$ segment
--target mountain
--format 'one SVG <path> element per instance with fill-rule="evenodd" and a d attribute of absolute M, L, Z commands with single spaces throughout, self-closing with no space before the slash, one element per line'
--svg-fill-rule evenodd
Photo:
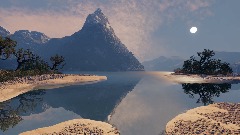
<path fill-rule="evenodd" d="M 56 53 L 64 56 L 67 63 L 63 70 L 70 71 L 68 70 L 75 71 L 135 71 L 144 70 L 144 68 L 141 64 L 132 53 L 127 48 L 120 40 L 116 35 L 108 20 L 108 18 L 103 14 L 101 9 L 97 9 L 93 14 L 88 15 L 82 29 L 69 36 L 61 38 L 53 38 L 51 39 L 42 33 L 36 32 L 32 32 L 25 30 L 18 31 L 11 35 L 12 38 L 17 41 L 20 46 L 26 49 L 31 48 L 34 52 L 38 54 L 44 58 L 48 58 Z"/>
<path fill-rule="evenodd" d="M 43 33 L 35 31 L 22 30 L 18 30 L 20 31 L 17 31 L 13 34 L 11 36 L 12 39 L 17 41 L 18 43 L 18 44 L 22 45 L 23 44 L 33 45 L 34 44 L 38 44 L 38 45 L 47 43 L 50 39 L 50 38 Z"/>
<path fill-rule="evenodd" d="M 10 34 L 10 32 L 4 28 L 0 26 L 0 36 L 5 37 L 9 36 Z"/>
<path fill-rule="evenodd" d="M 12 34 L 7 30 L 4 28 L 0 26 L 0 36 L 5 37 L 10 37 L 12 40 L 17 41 L 17 48 L 31 49 L 34 52 L 40 48 L 39 45 L 44 45 L 49 42 L 51 38 L 50 38 L 43 33 L 35 31 L 23 30 L 16 31 L 14 34 Z M 0 67 L 1 69 L 1 65 Z"/>
<path fill-rule="evenodd" d="M 223 60 L 221 61 L 225 61 L 231 64 L 237 63 L 240 62 L 240 52 L 216 52 L 214 57 Z"/>
<path fill-rule="evenodd" d="M 174 69 L 182 67 L 184 59 L 177 56 L 168 57 L 160 56 L 161 57 L 148 61 L 146 61 L 142 63 L 147 71 L 173 71 Z"/>
<path fill-rule="evenodd" d="M 216 52 L 215 56 L 214 57 L 222 60 L 222 61 L 230 63 L 230 64 L 232 68 L 235 73 L 240 73 L 240 52 Z"/>
<path fill-rule="evenodd" d="M 135 57 L 120 40 L 115 34 L 113 28 L 111 27 L 107 17 L 102 13 L 101 9 L 97 9 L 94 13 L 89 15 L 86 20 L 81 30 L 75 33 L 71 36 L 62 40 L 62 42 L 66 42 L 63 48 L 65 48 L 58 51 L 65 56 L 66 60 L 69 64 L 65 66 L 69 70 L 85 70 L 83 71 L 89 70 L 112 71 L 129 71 L 144 70 L 144 67 L 140 63 Z"/>

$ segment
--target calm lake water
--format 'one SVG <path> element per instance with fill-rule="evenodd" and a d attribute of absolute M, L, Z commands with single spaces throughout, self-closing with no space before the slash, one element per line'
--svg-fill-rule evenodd
<path fill-rule="evenodd" d="M 177 84 L 165 81 L 161 79 L 157 72 L 110 72 L 112 73 L 101 72 L 89 73 L 91 74 L 104 75 L 108 77 L 108 80 L 93 84 L 69 86 L 67 87 L 50 90 L 41 90 L 29 92 L 19 96 L 13 99 L 0 104 L 0 135 L 14 135 L 26 131 L 42 127 L 49 126 L 68 120 L 78 118 L 82 118 L 105 121 L 108 121 L 112 124 L 117 126 L 122 135 L 159 135 L 165 128 L 166 123 L 180 113 L 184 112 L 189 109 L 215 102 L 240 102 L 240 84 Z"/>

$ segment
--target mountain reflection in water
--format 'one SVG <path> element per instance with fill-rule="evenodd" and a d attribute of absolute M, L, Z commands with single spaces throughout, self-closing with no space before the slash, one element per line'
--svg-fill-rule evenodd
<path fill-rule="evenodd" d="M 21 95 L 6 102 L 0 103 L 0 114 L 1 112 L 0 123 L 1 128 L 0 134 L 18 134 L 27 130 L 31 130 L 45 126 L 53 125 L 58 123 L 64 121 L 77 118 L 83 118 L 104 121 L 106 121 L 109 115 L 126 94 L 133 90 L 137 83 L 141 80 L 142 74 L 140 73 L 122 73 L 104 73 L 103 75 L 107 74 L 108 80 L 100 82 L 95 84 L 79 85 L 71 86 L 44 91 L 45 90 L 38 90 L 29 92 Z M 45 118 L 50 117 L 52 118 Z"/>
<path fill-rule="evenodd" d="M 2 103 L 0 103 L 0 128 L 2 131 L 6 131 L 7 130 L 11 127 L 13 127 L 23 120 L 21 116 L 23 114 L 25 114 L 34 110 L 37 105 L 43 100 L 42 97 L 45 93 L 45 91 L 43 90 L 38 90 L 36 91 L 32 91 L 18 96 L 14 99 L 17 103 L 18 104 L 14 104 L 9 100 Z"/>
<path fill-rule="evenodd" d="M 203 104 L 209 104 L 215 102 L 240 102 L 240 88 L 238 84 L 177 84 L 163 80 L 157 72 L 95 72 L 91 74 L 103 75 L 107 76 L 109 80 L 93 84 L 71 86 L 49 90 L 41 90 L 29 92 L 21 95 L 6 102 L 0 103 L 0 135 L 15 135 L 25 131 L 32 130 L 38 128 L 54 125 L 61 122 L 73 119 L 83 118 L 103 121 L 107 121 L 117 127 L 123 135 L 142 135 L 151 134 L 156 135 L 160 133 L 165 129 L 166 123 L 180 113 L 193 108 L 201 106 Z M 197 102 L 193 97 L 199 96 Z"/>

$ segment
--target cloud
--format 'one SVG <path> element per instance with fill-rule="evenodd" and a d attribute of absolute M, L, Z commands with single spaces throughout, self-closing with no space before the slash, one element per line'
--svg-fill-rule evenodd
<path fill-rule="evenodd" d="M 117 35 L 121 40 L 136 56 L 142 60 L 152 57 L 157 57 L 161 51 L 164 55 L 164 52 L 167 48 L 155 41 L 151 38 L 151 34 L 155 32 L 157 29 L 161 28 L 162 24 L 169 23 L 179 19 L 189 24 L 203 19 L 212 14 L 209 8 L 213 2 L 213 0 L 183 0 L 179 1 L 173 0 L 100 0 L 66 0 L 68 1 L 59 0 L 54 3 L 49 0 L 45 0 L 45 3 L 50 2 L 44 7 L 34 9 L 28 8 L 31 6 L 25 6 L 24 8 L 18 7 L 12 7 L 8 9 L 4 8 L 0 8 L 0 24 L 13 32 L 20 29 L 24 29 L 35 30 L 43 32 L 51 37 L 62 37 L 66 35 L 70 35 L 81 28 L 88 14 L 94 12 L 97 8 L 101 8 L 108 18 Z M 17 0 L 12 0 L 13 4 Z"/>
<path fill-rule="evenodd" d="M 71 14 L 67 13 L 58 13 L 50 11 L 41 12 L 39 11 L 35 11 L 31 12 L 27 10 L 18 9 L 14 9 L 4 10 L 0 9 L 1 14 L 0 16 L 1 20 L 0 21 L 1 25 L 13 33 L 14 31 L 24 29 L 32 30 L 43 32 L 51 37 L 61 37 L 72 34 L 74 32 L 80 29 L 80 28 L 84 21 Z"/>
<path fill-rule="evenodd" d="M 211 6 L 210 5 L 208 1 L 197 0 L 199 1 L 187 1 L 187 7 L 189 7 L 190 11 L 196 11 L 201 8 L 207 7 Z"/>

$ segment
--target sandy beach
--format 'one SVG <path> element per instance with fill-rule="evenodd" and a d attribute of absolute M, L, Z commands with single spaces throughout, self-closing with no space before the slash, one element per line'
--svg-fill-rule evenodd
<path fill-rule="evenodd" d="M 74 119 L 76 120 L 72 120 L 60 123 L 53 126 L 47 127 L 25 132 L 20 134 L 21 135 L 63 135 L 68 134 L 68 135 L 72 134 L 85 135 L 120 135 L 119 131 L 116 128 L 109 124 L 104 122 L 97 121 L 85 119 Z"/>
<path fill-rule="evenodd" d="M 0 83 L 0 102 L 6 101 L 19 95 L 27 92 L 32 90 L 45 89 L 50 89 L 67 86 L 72 85 L 85 84 L 90 83 L 94 83 L 100 81 L 105 80 L 108 78 L 105 76 L 83 75 L 67 74 L 66 74 L 53 74 L 49 75 L 43 75 L 31 77 L 16 78 L 15 80 L 10 81 L 2 83 Z"/>
<path fill-rule="evenodd" d="M 221 134 L 240 134 L 240 103 L 215 103 L 217 104 L 213 104 L 206 106 L 198 107 L 190 110 L 185 113 L 179 115 L 167 123 L 166 128 L 166 134 L 169 135 L 180 135 L 187 134 L 185 135 L 200 134 L 202 135 L 207 134 L 212 134 L 216 135 Z"/>
<path fill-rule="evenodd" d="M 176 83 L 181 83 L 179 84 L 186 83 L 231 83 L 235 82 L 240 81 L 240 77 L 239 76 L 237 77 L 230 76 L 229 78 L 228 76 L 220 77 L 210 76 L 210 75 L 202 77 L 198 75 L 176 75 L 172 73 L 174 72 L 161 72 L 157 73 L 160 77 L 167 81 L 173 82 Z"/>

